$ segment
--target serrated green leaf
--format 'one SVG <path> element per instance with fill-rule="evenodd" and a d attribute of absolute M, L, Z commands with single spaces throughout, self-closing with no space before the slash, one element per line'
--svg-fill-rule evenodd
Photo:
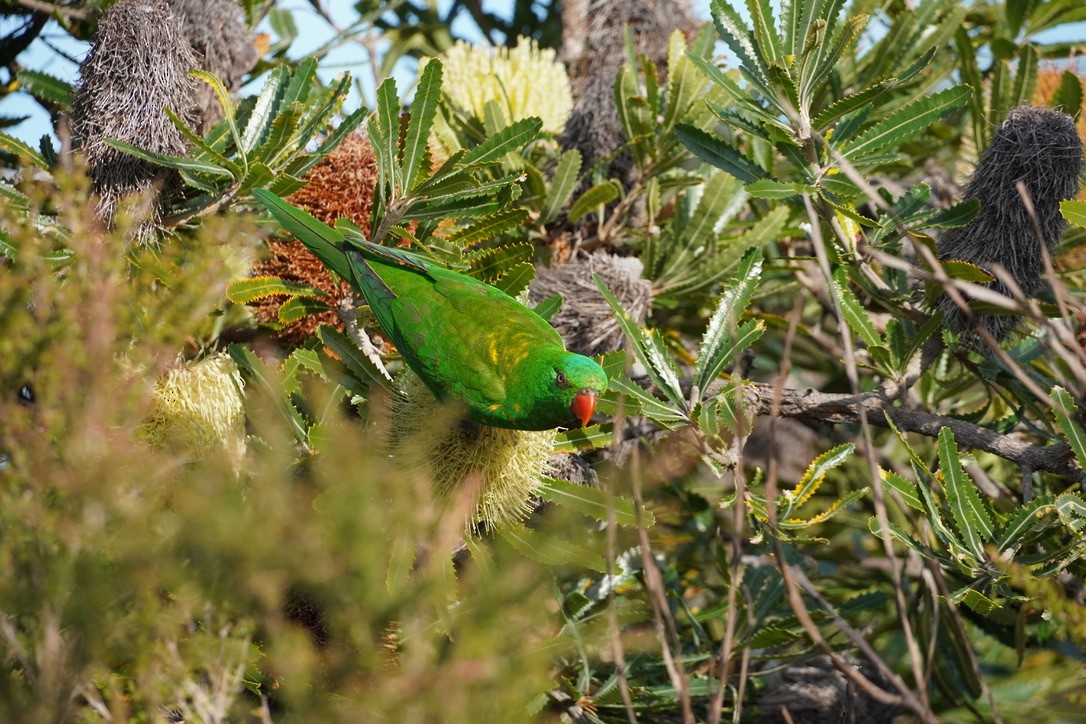
<path fill-rule="evenodd" d="M 744 155 L 736 148 L 700 129 L 689 124 L 681 123 L 675 126 L 675 134 L 682 144 L 696 156 L 706 162 L 731 174 L 745 183 L 751 183 L 767 177 L 766 171 Z"/>
<path fill-rule="evenodd" d="M 959 85 L 917 100 L 908 104 L 885 119 L 877 123 L 843 149 L 843 154 L 850 159 L 857 159 L 891 148 L 895 148 L 916 136 L 934 122 L 956 110 L 968 102 L 971 92 L 968 87 Z"/>
<path fill-rule="evenodd" d="M 400 185 L 408 191 L 416 186 L 420 170 L 427 153 L 429 139 L 441 95 L 442 67 L 440 60 L 433 58 L 426 63 L 421 75 L 412 105 L 404 143 L 403 160 L 400 172 Z"/>
<path fill-rule="evenodd" d="M 962 468 L 956 443 L 952 430 L 948 427 L 944 427 L 939 430 L 938 445 L 938 452 L 941 470 L 946 488 L 947 502 L 963 542 L 978 560 L 985 560 L 984 543 L 992 541 L 994 534 L 992 522 L 980 499 L 975 485 Z"/>
<path fill-rule="evenodd" d="M 903 502 L 909 506 L 921 512 L 925 512 L 925 508 L 918 494 L 916 484 L 893 472 L 879 468 L 881 480 L 891 489 L 898 493 Z"/>
<path fill-rule="evenodd" d="M 988 616 L 994 611 L 1001 607 L 997 603 L 973 588 L 965 588 L 960 594 L 957 599 L 982 616 Z"/>
<path fill-rule="evenodd" d="M 227 286 L 226 295 L 231 302 L 238 304 L 247 304 L 257 300 L 273 296 L 302 297 L 316 299 L 328 296 L 325 292 L 317 288 L 304 284 L 289 281 L 273 276 L 248 277 L 247 278 L 233 281 Z"/>
<path fill-rule="evenodd" d="M 369 124 L 370 131 L 369 135 L 377 159 L 382 184 L 390 187 L 399 176 L 399 126 L 400 109 L 398 91 L 394 77 L 389 76 L 379 87 L 377 93 L 377 106 L 373 119 Z"/>
<path fill-rule="evenodd" d="M 779 527 L 783 530 L 796 530 L 803 529 L 828 520 L 847 507 L 867 494 L 868 488 L 862 488 L 851 492 L 836 501 L 825 510 L 818 514 L 806 519 L 789 518 L 779 521 Z"/>
<path fill-rule="evenodd" d="M 632 345 L 635 355 L 645 368 L 649 376 L 668 400 L 680 410 L 686 412 L 686 406 L 674 358 L 662 343 L 660 337 L 651 330 L 643 330 L 636 324 L 600 277 L 594 273 L 593 279 L 602 296 L 611 308 L 614 316 Z"/>
<path fill-rule="evenodd" d="M 738 267 L 731 283 L 725 287 L 712 317 L 703 335 L 695 368 L 694 381 L 700 390 L 705 390 L 709 383 L 719 375 L 727 361 L 721 353 L 728 344 L 734 344 L 741 336 L 738 332 L 739 320 L 747 308 L 760 282 L 763 258 L 760 250 L 756 249 L 748 253 Z M 734 326 L 737 333 L 733 339 L 732 332 Z"/>
<path fill-rule="evenodd" d="M 1001 530 L 995 547 L 1001 554 L 1018 545 L 1024 536 L 1030 532 L 1039 518 L 1047 513 L 1055 512 L 1055 495 L 1046 495 L 1035 498 L 1020 508 Z"/>
<path fill-rule="evenodd" d="M 582 157 L 579 151 L 572 149 L 562 154 L 547 190 L 547 193 L 542 205 L 539 222 L 543 224 L 549 223 L 556 218 L 571 196 L 576 186 L 582 163 Z"/>
<path fill-rule="evenodd" d="M 287 81 L 287 71 L 285 67 L 280 67 L 270 74 L 257 98 L 241 136 L 241 149 L 247 155 L 252 153 L 266 136 L 275 118 L 275 114 L 284 87 Z"/>
<path fill-rule="evenodd" d="M 208 162 L 184 157 L 180 157 L 148 151 L 141 149 L 130 144 L 112 139 L 105 139 L 106 144 L 116 149 L 163 167 L 222 178 L 235 178 L 230 170 Z"/>
<path fill-rule="evenodd" d="M 332 309 L 329 304 L 319 299 L 297 296 L 288 300 L 281 305 L 278 312 L 278 321 L 283 324 L 289 324 L 311 315 L 324 313 Z"/>
<path fill-rule="evenodd" d="M 326 325 L 317 328 L 317 337 L 324 345 L 340 359 L 348 370 L 361 382 L 376 383 L 387 390 L 392 391 L 391 381 L 382 370 L 377 367 L 360 351 L 355 343 L 343 333 Z"/>
<path fill-rule="evenodd" d="M 1076 226 L 1086 228 L 1086 201 L 1080 201 L 1069 200 L 1060 202 L 1060 210 L 1063 217 L 1070 223 Z"/>
<path fill-rule="evenodd" d="M 188 73 L 211 87 L 219 101 L 224 113 L 224 120 L 238 149 L 244 148 L 235 118 L 236 108 L 229 92 L 218 77 L 210 72 L 199 70 L 193 70 Z M 239 157 L 244 167 L 246 160 L 244 154 Z"/>
<path fill-rule="evenodd" d="M 513 208 L 500 211 L 492 215 L 483 218 L 451 234 L 447 238 L 448 242 L 457 246 L 466 247 L 484 242 L 496 237 L 521 225 L 528 219 L 528 210 L 523 208 Z"/>
<path fill-rule="evenodd" d="M 781 182 L 768 180 L 762 180 L 745 185 L 745 189 L 753 198 L 772 199 L 785 199 L 797 197 L 804 193 L 812 194 L 817 192 L 816 188 L 806 184 Z"/>
<path fill-rule="evenodd" d="M 571 223 L 575 223 L 589 213 L 595 211 L 601 206 L 618 199 L 622 191 L 618 182 L 613 179 L 609 179 L 593 186 L 584 192 L 571 206 L 566 217 Z"/>
<path fill-rule="evenodd" d="M 535 268 L 530 262 L 520 262 L 507 270 L 493 285 L 512 297 L 516 297 L 528 287 L 535 275 Z"/>
<path fill-rule="evenodd" d="M 40 71 L 24 68 L 16 72 L 16 79 L 21 87 L 36 98 L 65 110 L 70 108 L 72 100 L 72 88 L 71 84 L 59 78 Z"/>
<path fill-rule="evenodd" d="M 540 497 L 553 503 L 560 504 L 603 522 L 608 521 L 612 509 L 617 525 L 632 527 L 638 527 L 638 515 L 633 502 L 619 496 L 613 496 L 609 507 L 606 493 L 599 489 L 551 478 L 543 477 L 538 491 Z M 650 511 L 642 510 L 640 517 L 645 528 L 651 528 L 655 522 Z"/>
<path fill-rule="evenodd" d="M 1062 523 L 1073 533 L 1081 537 L 1086 530 L 1086 501 L 1077 493 L 1066 493 L 1056 497 L 1055 507 Z"/>
<path fill-rule="evenodd" d="M 1071 448 L 1079 465 L 1086 469 L 1086 434 L 1075 419 L 1078 412 L 1078 407 L 1068 391 L 1060 386 L 1052 387 L 1050 395 L 1057 423 Z"/>
<path fill-rule="evenodd" d="M 574 453 L 594 449 L 604 448 L 611 444 L 613 437 L 613 426 L 610 422 L 602 425 L 592 425 L 586 428 L 572 428 L 562 432 L 557 436 L 553 453 Z"/>
<path fill-rule="evenodd" d="M 472 257 L 469 261 L 470 275 L 487 283 L 492 283 L 496 280 L 501 278 L 519 264 L 530 261 L 534 250 L 533 245 L 526 243 L 515 243 L 484 250 Z"/>
<path fill-rule="evenodd" d="M 847 270 L 843 267 L 839 267 L 833 275 L 834 286 L 840 305 L 840 311 L 846 323 L 864 342 L 870 348 L 883 345 L 883 341 L 870 319 L 869 315 L 848 287 Z"/>
<path fill-rule="evenodd" d="M 981 207 L 978 199 L 967 199 L 932 216 L 927 223 L 928 228 L 959 228 L 967 225 L 976 215 Z"/>
<path fill-rule="evenodd" d="M 536 117 L 531 117 L 514 122 L 466 153 L 461 160 L 462 166 L 471 166 L 497 162 L 501 160 L 506 154 L 518 150 L 538 136 L 542 127 L 542 121 Z"/>
<path fill-rule="evenodd" d="M 843 464 L 855 452 L 855 445 L 851 443 L 845 443 L 821 454 L 810 463 L 801 479 L 793 490 L 783 495 L 783 511 L 780 517 L 786 517 L 801 506 L 815 494 L 829 471 Z"/>
<path fill-rule="evenodd" d="M 1048 105 L 1053 108 L 1061 110 L 1069 115 L 1073 116 L 1080 112 L 1083 102 L 1084 91 L 1082 82 L 1072 70 L 1066 70 L 1062 73 L 1060 84 L 1054 92 Z"/>
<path fill-rule="evenodd" d="M 533 309 L 540 317 L 549 322 L 553 317 L 561 308 L 564 302 L 563 297 L 559 294 L 554 294 L 540 301 Z"/>
<path fill-rule="evenodd" d="M 0 132 L 0 148 L 8 151 L 23 159 L 28 160 L 37 167 L 44 170 L 49 171 L 50 169 L 49 165 L 45 159 L 39 151 L 20 139 L 18 139 L 5 133 Z"/>
<path fill-rule="evenodd" d="M 698 71 L 695 65 L 685 58 L 686 50 L 685 38 L 680 30 L 675 30 L 670 37 L 669 48 L 669 64 L 671 68 L 668 75 L 668 94 L 662 122 L 656 130 L 657 133 L 669 133 L 674 125 L 688 110 L 698 97 L 702 95 L 707 84 L 705 79 Z"/>
<path fill-rule="evenodd" d="M 609 389 L 632 398 L 632 402 L 640 408 L 640 412 L 664 429 L 673 430 L 686 425 L 688 421 L 686 415 L 680 410 L 670 406 L 667 402 L 656 398 L 647 391 L 623 376 L 617 375 L 610 375 Z"/>

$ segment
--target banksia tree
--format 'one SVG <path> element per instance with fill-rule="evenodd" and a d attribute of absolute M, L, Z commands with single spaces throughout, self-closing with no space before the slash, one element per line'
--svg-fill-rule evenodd
<path fill-rule="evenodd" d="M 199 63 L 182 31 L 181 23 L 163 0 L 121 0 L 103 15 L 91 49 L 80 67 L 80 81 L 76 91 L 72 119 L 73 144 L 84 152 L 95 192 L 99 198 L 97 209 L 101 219 L 110 223 L 122 197 L 143 195 L 152 203 L 148 220 L 137 226 L 133 236 L 142 241 L 150 239 L 162 208 L 159 194 L 172 192 L 179 184 L 179 175 L 109 146 L 107 139 L 119 140 L 156 153 L 184 156 L 189 144 L 163 110 L 169 108 L 189 125 L 194 125 L 198 116 L 194 101 L 201 82 L 188 75 Z"/>
<path fill-rule="evenodd" d="M 965 199 L 977 199 L 981 205 L 977 215 L 968 225 L 947 230 L 938 241 L 939 259 L 967 261 L 991 272 L 996 266 L 1006 272 L 1024 295 L 1033 296 L 1045 285 L 1045 256 L 1053 252 L 1067 223 L 1060 211 L 1060 202 L 1075 197 L 1079 186 L 1079 174 L 1082 168 L 1082 145 L 1072 119 L 1064 113 L 1041 108 L 1019 107 L 1011 111 L 984 152 L 965 192 Z M 1015 318 L 1003 315 L 979 315 L 974 318 L 945 295 L 939 302 L 949 324 L 968 335 L 976 322 L 997 339 L 1002 338 L 1013 326 Z M 1001 281 L 990 282 L 990 287 L 1007 296 L 1012 291 Z"/>

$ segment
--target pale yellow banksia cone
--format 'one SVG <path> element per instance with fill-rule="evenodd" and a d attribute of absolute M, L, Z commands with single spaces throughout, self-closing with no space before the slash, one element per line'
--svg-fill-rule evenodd
<path fill-rule="evenodd" d="M 244 383 L 237 366 L 227 353 L 221 353 L 196 363 L 183 365 L 171 371 L 158 381 L 152 394 L 149 419 L 143 430 L 145 436 L 154 446 L 178 451 L 198 460 L 214 454 L 226 453 L 239 468 L 245 453 L 245 415 L 243 393 Z"/>
<path fill-rule="evenodd" d="M 541 475 L 553 451 L 557 430 L 519 431 L 458 422 L 455 410 L 442 405 L 414 373 L 404 372 L 399 381 L 403 394 L 392 399 L 390 425 L 390 451 L 405 468 L 428 478 L 438 499 L 452 508 L 466 504 L 469 510 L 465 526 L 468 530 L 482 523 L 491 529 L 502 529 L 524 520 L 532 510 L 531 499 L 539 485 Z"/>
<path fill-rule="evenodd" d="M 487 102 L 495 101 L 504 113 L 507 123 L 534 116 L 542 119 L 544 131 L 556 135 L 562 132 L 570 115 L 573 103 L 570 83 L 563 65 L 557 61 L 555 50 L 539 48 L 535 41 L 527 38 L 519 38 L 515 48 L 496 48 L 486 45 L 475 45 L 459 41 L 443 55 L 443 91 L 450 104 L 482 120 Z"/>

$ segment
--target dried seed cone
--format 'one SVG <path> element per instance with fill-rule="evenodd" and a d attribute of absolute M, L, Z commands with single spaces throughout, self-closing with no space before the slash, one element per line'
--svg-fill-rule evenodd
<path fill-rule="evenodd" d="M 220 78 L 227 90 L 234 92 L 240 87 L 242 78 L 252 69 L 259 58 L 253 36 L 245 21 L 241 8 L 235 0 L 168 0 L 170 7 L 181 23 L 182 32 L 194 51 L 200 69 L 210 72 Z M 195 99 L 199 114 L 198 134 L 204 134 L 222 118 L 223 112 L 222 106 L 211 87 L 201 82 Z"/>
<path fill-rule="evenodd" d="M 244 382 L 237 366 L 227 353 L 222 353 L 193 364 L 180 366 L 158 381 L 152 394 L 149 418 L 142 431 L 146 439 L 154 446 L 182 452 L 195 459 L 201 459 L 213 454 L 226 453 L 239 468 L 245 454 L 245 414 L 243 394 Z"/>
<path fill-rule="evenodd" d="M 99 197 L 97 215 L 109 224 L 113 219 L 119 198 L 134 194 L 146 194 L 155 199 L 149 220 L 138 227 L 133 236 L 143 242 L 153 237 L 154 222 L 160 217 L 159 191 L 175 189 L 179 183 L 178 175 L 106 145 L 107 138 L 123 141 L 146 150 L 173 155 L 185 155 L 188 142 L 162 110 L 169 107 L 191 126 L 197 117 L 193 102 L 200 82 L 186 74 L 199 65 L 178 21 L 163 0 L 122 0 L 111 7 L 101 19 L 96 39 L 80 68 L 80 79 L 75 95 L 72 123 L 73 144 L 85 152 L 94 191 Z"/>
<path fill-rule="evenodd" d="M 389 445 L 391 453 L 408 469 L 428 477 L 437 498 L 453 506 L 468 496 L 470 505 L 466 527 L 469 531 L 480 523 L 491 529 L 500 529 L 524 520 L 532 509 L 531 500 L 553 449 L 557 431 L 523 431 L 502 429 L 459 422 L 455 411 L 441 404 L 415 374 L 407 370 L 399 380 L 403 395 L 394 397 L 391 405 Z"/>
<path fill-rule="evenodd" d="M 1020 107 L 1010 112 L 981 158 L 965 193 L 965 199 L 977 198 L 981 205 L 979 213 L 967 226 L 948 230 L 937 244 L 941 260 L 965 260 L 990 271 L 997 264 L 1007 272 L 1026 295 L 1034 295 L 1043 288 L 1045 268 L 1041 245 L 1049 252 L 1054 249 L 1066 224 L 1060 212 L 1059 202 L 1075 197 L 1082 164 L 1082 146 L 1072 119 L 1065 114 L 1044 108 Z M 946 315 L 947 322 L 962 333 L 971 334 L 973 327 L 967 315 L 945 295 L 938 303 Z M 1014 318 L 1002 315 L 979 315 L 975 321 L 997 339 L 1003 337 L 1014 324 Z M 1034 207 L 1040 238 L 1016 185 L 1023 182 Z M 988 285 L 1002 294 L 1009 294 L 1005 285 L 997 281 Z"/>
<path fill-rule="evenodd" d="M 696 25 L 689 0 L 662 2 L 655 0 L 575 0 L 562 3 L 563 55 L 570 66 L 574 103 L 562 143 L 564 147 L 577 149 L 582 153 L 585 168 L 612 153 L 626 142 L 614 99 L 615 78 L 619 69 L 626 61 L 625 31 L 628 26 L 633 38 L 636 52 L 645 55 L 659 67 L 666 67 L 669 38 L 675 29 L 688 30 Z M 630 155 L 624 152 L 611 162 L 609 175 L 630 184 L 635 171 Z"/>
<path fill-rule="evenodd" d="M 289 200 L 331 226 L 339 216 L 348 218 L 361 228 L 368 229 L 378 174 L 375 154 L 364 135 L 354 134 L 347 138 L 331 153 L 317 164 L 306 176 L 307 185 L 293 194 Z M 345 282 L 334 283 L 323 264 L 297 240 L 271 238 L 266 242 L 272 256 L 257 264 L 252 271 L 253 276 L 274 276 L 322 289 L 330 295 L 329 302 L 333 307 L 340 304 L 350 288 Z M 291 346 L 299 345 L 311 336 L 321 323 L 337 327 L 342 326 L 335 310 L 316 315 L 310 315 L 282 327 L 277 333 L 279 339 Z M 285 297 L 268 297 L 253 302 L 256 317 L 264 322 L 278 322 L 278 314 Z"/>
<path fill-rule="evenodd" d="M 591 356 L 624 348 L 624 336 L 608 305 L 593 282 L 593 275 L 598 274 L 637 323 L 644 322 L 652 302 L 652 288 L 650 282 L 641 278 L 642 263 L 634 257 L 620 257 L 604 253 L 597 253 L 562 266 L 540 269 L 529 288 L 529 299 L 534 305 L 555 294 L 561 294 L 565 303 L 551 321 L 562 336 L 569 350 Z"/>

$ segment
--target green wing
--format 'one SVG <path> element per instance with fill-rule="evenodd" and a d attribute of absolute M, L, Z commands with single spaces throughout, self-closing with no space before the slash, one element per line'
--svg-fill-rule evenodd
<path fill-rule="evenodd" d="M 409 364 L 439 398 L 463 400 L 479 414 L 506 400 L 506 384 L 517 384 L 515 365 L 496 342 L 529 337 L 534 345 L 563 345 L 559 334 L 540 317 L 497 288 L 429 263 L 399 250 L 368 246 L 348 253 L 355 280 L 381 325 Z"/>

